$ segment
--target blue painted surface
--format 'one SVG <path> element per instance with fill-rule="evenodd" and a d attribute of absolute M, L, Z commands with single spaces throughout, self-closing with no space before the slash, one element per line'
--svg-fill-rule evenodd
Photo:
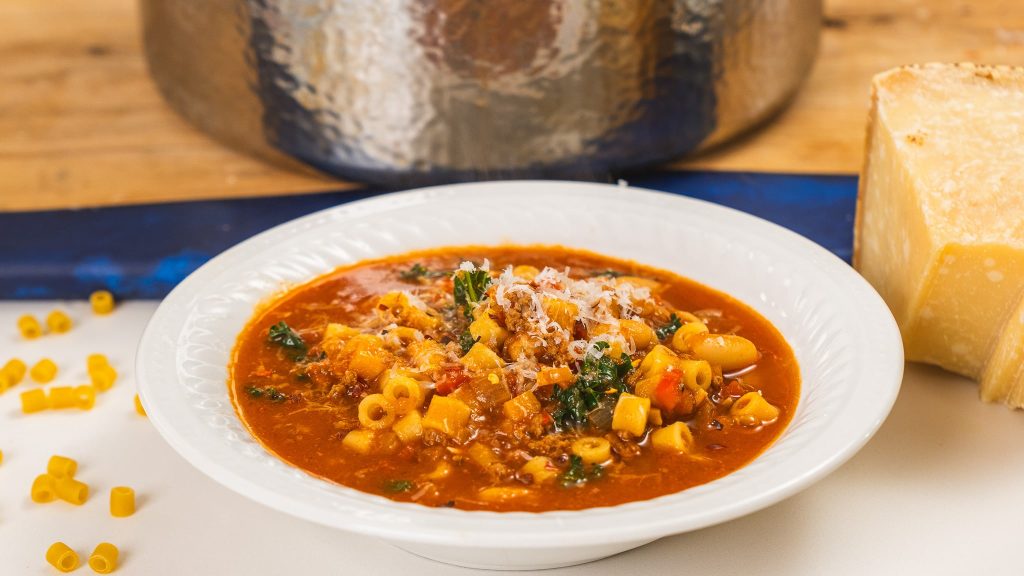
<path fill-rule="evenodd" d="M 95 289 L 108 288 L 122 299 L 160 299 L 189 273 L 223 250 L 266 229 L 311 212 L 382 193 L 366 189 L 362 191 L 271 198 L 193 202 L 94 209 L 0 214 L 0 299 L 84 298 Z M 680 194 L 722 204 L 768 219 L 810 238 L 849 262 L 852 249 L 852 232 L 857 178 L 845 176 L 802 176 L 741 173 L 663 172 L 629 178 L 631 185 Z"/>

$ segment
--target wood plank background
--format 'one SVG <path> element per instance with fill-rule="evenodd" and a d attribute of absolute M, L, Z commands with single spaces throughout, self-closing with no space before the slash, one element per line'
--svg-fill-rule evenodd
<path fill-rule="evenodd" d="M 0 15 L 0 210 L 24 210 L 279 194 L 345 189 L 351 184 L 278 168 L 225 148 L 190 126 L 162 101 L 147 74 L 141 50 L 136 2 L 132 0 L 1 0 Z M 868 82 L 874 73 L 901 64 L 932 61 L 971 61 L 995 64 L 1024 65 L 1024 3 L 1020 0 L 934 1 L 920 0 L 826 0 L 825 28 L 818 62 L 796 101 L 771 124 L 717 150 L 673 164 L 671 168 L 808 173 L 856 173 L 861 161 Z"/>

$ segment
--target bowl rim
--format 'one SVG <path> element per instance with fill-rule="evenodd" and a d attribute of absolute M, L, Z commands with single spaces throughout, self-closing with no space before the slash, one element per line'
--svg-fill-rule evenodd
<path fill-rule="evenodd" d="M 885 303 L 869 284 L 847 264 L 817 244 L 781 226 L 731 208 L 675 194 L 632 188 L 626 193 L 631 201 L 695 210 L 743 227 L 743 233 L 773 244 L 782 250 L 798 254 L 833 284 L 848 291 L 850 309 L 858 310 L 850 319 L 871 320 L 875 333 L 864 342 L 873 361 L 854 380 L 876 383 L 869 402 L 862 402 L 856 428 L 841 441 L 834 441 L 827 454 L 797 471 L 765 473 L 765 485 L 752 492 L 736 491 L 732 501 L 702 510 L 688 510 L 681 516 L 665 513 L 681 507 L 681 499 L 696 491 L 709 492 L 735 473 L 690 489 L 649 500 L 636 501 L 613 506 L 570 511 L 528 512 L 495 512 L 432 508 L 416 504 L 398 502 L 320 480 L 355 507 L 343 515 L 337 508 L 328 510 L 275 491 L 211 458 L 205 450 L 201 432 L 179 430 L 156 400 L 177 380 L 177 374 L 159 374 L 150 369 L 151 358 L 175 353 L 166 336 L 168 326 L 183 327 L 182 313 L 225 264 L 271 245 L 276 237 L 286 237 L 324 222 L 386 212 L 394 209 L 485 194 L 501 197 L 541 189 L 620 202 L 624 186 L 560 181 L 524 180 L 445 185 L 387 194 L 339 205 L 286 222 L 241 242 L 210 260 L 175 287 L 159 306 L 142 334 L 136 358 L 138 388 L 150 419 L 163 438 L 192 465 L 226 487 L 271 508 L 318 523 L 363 534 L 412 543 L 457 545 L 466 547 L 549 548 L 646 541 L 727 521 L 779 502 L 831 473 L 861 449 L 881 426 L 898 396 L 903 370 L 903 348 L 897 325 Z M 755 302 L 744 302 L 761 312 Z M 645 515 L 657 507 L 659 514 Z M 786 430 L 795 424 L 796 414 Z"/>

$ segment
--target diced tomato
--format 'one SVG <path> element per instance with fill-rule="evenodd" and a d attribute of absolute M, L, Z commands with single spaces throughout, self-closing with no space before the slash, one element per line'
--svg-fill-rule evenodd
<path fill-rule="evenodd" d="M 732 379 L 722 388 L 722 396 L 727 397 L 739 397 L 747 392 L 742 385 L 739 380 Z"/>
<path fill-rule="evenodd" d="M 681 402 L 683 394 L 681 384 L 681 372 L 673 370 L 665 373 L 662 377 L 655 389 L 652 400 L 655 405 L 663 410 L 670 412 L 674 412 L 675 406 Z"/>
<path fill-rule="evenodd" d="M 436 393 L 443 395 L 447 395 L 459 388 L 463 384 L 469 380 L 469 377 L 461 365 L 451 365 L 443 368 L 442 373 L 436 384 Z"/>

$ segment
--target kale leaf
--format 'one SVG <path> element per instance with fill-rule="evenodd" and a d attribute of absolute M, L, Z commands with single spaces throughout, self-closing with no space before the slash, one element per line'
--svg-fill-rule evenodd
<path fill-rule="evenodd" d="M 416 263 L 407 270 L 400 273 L 399 275 L 402 280 L 410 282 L 417 282 L 422 278 L 435 278 L 443 275 L 446 273 L 439 271 L 431 271 L 420 263 Z"/>
<path fill-rule="evenodd" d="M 581 457 L 573 454 L 570 458 L 570 465 L 568 469 L 559 476 L 559 482 L 564 487 L 576 486 L 590 481 L 598 479 L 603 476 L 604 468 L 598 464 L 593 464 L 589 470 L 586 468 Z"/>
<path fill-rule="evenodd" d="M 671 337 L 682 325 L 682 321 L 674 312 L 670 317 L 669 323 L 655 329 L 656 336 L 661 340 Z"/>
<path fill-rule="evenodd" d="M 459 270 L 453 276 L 453 294 L 455 303 L 463 307 L 463 311 L 466 318 L 471 318 L 472 306 L 483 298 L 485 292 L 491 281 L 487 270 L 475 269 L 471 271 Z"/>
<path fill-rule="evenodd" d="M 589 353 L 581 365 L 575 381 L 564 389 L 559 386 L 555 386 L 552 397 L 558 401 L 558 405 L 551 415 L 557 428 L 562 429 L 581 424 L 587 421 L 587 413 L 597 406 L 602 396 L 607 395 L 615 398 L 626 389 L 625 378 L 632 369 L 632 364 L 628 355 L 623 353 L 617 361 L 607 354 L 603 354 L 599 357 Z M 596 342 L 595 347 L 601 352 L 610 348 L 608 342 Z"/>
<path fill-rule="evenodd" d="M 383 486 L 383 490 L 390 493 L 396 493 L 407 492 L 413 489 L 415 485 L 412 481 L 401 479 L 392 480 L 386 481 Z"/>
<path fill-rule="evenodd" d="M 286 350 L 292 353 L 293 359 L 300 359 L 304 358 L 307 347 L 302 338 L 283 321 L 270 326 L 268 340 L 272 343 L 277 344 Z"/>

